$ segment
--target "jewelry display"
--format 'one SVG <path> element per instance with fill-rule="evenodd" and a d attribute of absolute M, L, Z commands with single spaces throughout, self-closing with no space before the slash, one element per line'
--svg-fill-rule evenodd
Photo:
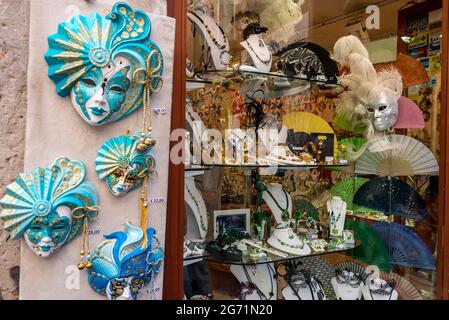
<path fill-rule="evenodd" d="M 272 247 L 278 250 L 291 254 L 299 256 L 311 254 L 311 250 L 309 246 L 305 241 L 301 239 L 295 234 L 291 228 L 287 228 L 285 227 L 281 228 L 277 227 L 271 236 L 268 240 L 268 244 Z"/>
<path fill-rule="evenodd" d="M 342 271 L 336 270 L 336 277 L 332 278 L 331 282 L 337 298 L 339 300 L 361 300 L 362 296 L 362 292 L 363 282 L 360 276 L 352 272 L 346 270 Z"/>
<path fill-rule="evenodd" d="M 194 177 L 190 178 L 185 178 L 185 200 L 186 202 L 192 210 L 195 218 L 195 223 L 198 227 L 199 233 L 199 237 L 194 237 L 196 239 L 205 239 L 207 232 L 207 212 L 206 205 L 202 196 L 198 189 L 196 187 Z M 192 229 L 191 228 L 188 222 L 187 230 L 188 228 L 187 234 L 192 238 L 195 231 L 188 231 Z"/>
<path fill-rule="evenodd" d="M 329 216 L 329 221 L 330 235 L 333 237 L 342 237 L 343 235 L 344 224 L 346 216 L 346 212 L 347 204 L 339 197 L 334 197 L 327 202 L 327 209 Z"/>
<path fill-rule="evenodd" d="M 84 121 L 93 126 L 99 126 L 118 121 L 130 115 L 143 105 L 142 97 L 146 81 L 150 81 L 152 89 L 159 87 L 163 70 L 161 50 L 150 40 L 151 28 L 151 22 L 148 14 L 140 10 L 133 10 L 127 3 L 119 2 L 113 6 L 110 14 L 105 16 L 95 13 L 87 17 L 79 15 L 75 16 L 70 22 L 63 22 L 59 24 L 57 33 L 48 38 L 49 49 L 45 56 L 49 69 L 49 77 L 55 83 L 57 93 L 63 97 L 70 95 L 74 107 Z M 159 58 L 160 67 L 154 70 L 152 77 L 143 81 L 140 77 L 135 77 L 136 71 L 139 76 L 145 77 L 144 71 L 150 59 L 154 66 Z"/>
<path fill-rule="evenodd" d="M 18 176 L 15 181 L 6 187 L 5 195 L 0 201 L 1 210 L 0 219 L 4 220 L 4 229 L 9 232 L 12 239 L 16 240 L 23 237 L 27 246 L 39 257 L 47 258 L 60 248 L 66 245 L 83 232 L 83 248 L 81 252 L 82 260 L 88 249 L 85 245 L 88 241 L 88 224 L 92 223 L 97 216 L 99 208 L 97 191 L 89 182 L 85 181 L 86 165 L 81 161 L 61 157 L 55 160 L 50 166 L 42 168 L 38 166 L 32 173 L 23 173 Z"/>
<path fill-rule="evenodd" d="M 224 31 L 209 14 L 201 10 L 192 10 L 187 13 L 187 16 L 202 33 L 207 44 L 210 50 L 210 53 L 213 64 L 213 68 L 216 70 L 222 70 L 227 68 L 231 60 L 229 41 Z"/>
<path fill-rule="evenodd" d="M 287 300 L 326 300 L 326 296 L 321 282 L 318 277 L 307 269 L 297 268 L 289 268 L 286 275 L 284 277 L 288 285 L 282 291 L 283 297 Z"/>
<path fill-rule="evenodd" d="M 242 47 L 246 50 L 251 59 L 255 69 L 255 71 L 266 73 L 270 72 L 272 63 L 272 54 L 270 49 L 265 43 L 262 38 L 261 34 L 251 34 L 242 42 L 240 43 Z"/>
<path fill-rule="evenodd" d="M 242 285 L 244 289 L 249 285 L 252 289 L 243 297 L 239 297 L 244 300 L 275 300 L 277 292 L 277 282 L 275 269 L 273 264 L 265 264 L 263 265 L 256 265 L 251 267 L 236 265 L 231 265 L 231 272 Z M 248 271 L 249 267 L 252 270 Z"/>

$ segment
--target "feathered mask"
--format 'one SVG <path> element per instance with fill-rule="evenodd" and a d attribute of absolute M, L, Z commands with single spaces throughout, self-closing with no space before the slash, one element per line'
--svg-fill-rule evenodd
<path fill-rule="evenodd" d="M 398 100 L 402 94 L 403 86 L 400 73 L 394 68 L 387 69 L 377 72 L 369 59 L 368 51 L 357 37 L 351 35 L 339 39 L 334 46 L 333 58 L 339 63 L 343 73 L 339 80 L 341 84 L 349 89 L 340 99 L 337 114 L 344 117 L 355 127 L 362 127 L 366 126 L 368 129 L 368 136 L 372 135 L 374 131 L 381 132 L 385 131 L 393 127 L 398 118 Z"/>

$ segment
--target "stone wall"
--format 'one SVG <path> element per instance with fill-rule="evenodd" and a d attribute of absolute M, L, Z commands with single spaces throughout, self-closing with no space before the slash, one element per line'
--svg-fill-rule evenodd
<path fill-rule="evenodd" d="M 14 180 L 16 175 L 23 167 L 25 128 L 27 80 L 27 73 L 29 18 L 29 0 L 0 0 L 0 69 L 1 73 L 0 82 L 0 113 L 1 117 L 0 126 L 0 195 L 4 192 L 6 186 Z M 8 240 L 8 234 L 2 230 L 2 223 L 0 223 L 0 299 L 18 299 L 19 267 L 19 241 Z"/>

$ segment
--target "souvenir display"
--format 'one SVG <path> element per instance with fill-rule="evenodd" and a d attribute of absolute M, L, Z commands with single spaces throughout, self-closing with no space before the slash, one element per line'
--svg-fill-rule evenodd
<path fill-rule="evenodd" d="M 417 140 L 407 136 L 401 135 L 388 135 L 383 139 L 376 142 L 376 149 L 386 150 L 382 151 L 371 152 L 369 147 L 356 161 L 355 174 L 375 174 L 381 176 L 406 176 L 429 175 L 437 175 L 439 171 L 439 165 L 434 155 L 424 144 Z"/>
<path fill-rule="evenodd" d="M 369 265 L 373 265 L 384 271 L 390 271 L 392 268 L 390 256 L 386 246 L 382 239 L 381 239 L 371 227 L 361 221 L 355 220 L 347 220 L 344 227 L 353 231 L 355 240 L 359 241 L 360 245 L 356 246 L 352 251 L 352 257 Z"/>
<path fill-rule="evenodd" d="M 386 215 L 393 215 L 420 220 L 426 219 L 428 214 L 428 210 L 424 200 L 417 191 L 413 189 L 410 185 L 400 180 L 390 177 L 377 177 L 363 184 L 356 192 L 354 196 L 354 204 L 382 212 Z"/>
<path fill-rule="evenodd" d="M 389 223 L 381 222 L 371 226 L 376 233 L 384 242 L 390 256 L 392 265 L 406 266 L 418 268 L 434 270 L 436 265 L 435 259 L 425 243 L 423 241 L 416 233 L 404 226 L 396 223 Z"/>
<path fill-rule="evenodd" d="M 82 161 L 65 158 L 57 158 L 49 167 L 37 167 L 33 172 L 19 174 L 15 181 L 7 186 L 4 197 L 0 201 L 1 208 L 0 219 L 5 221 L 4 227 L 10 234 L 11 238 L 15 240 L 23 237 L 28 247 L 39 257 L 48 257 L 70 242 L 83 232 L 83 246 L 80 265 L 84 268 L 84 258 L 90 254 L 85 246 L 88 235 L 88 226 L 96 217 L 99 211 L 97 191 L 89 182 L 85 181 L 86 167 Z"/>
<path fill-rule="evenodd" d="M 143 105 L 143 99 L 145 83 L 150 82 L 153 93 L 161 84 L 162 64 L 162 55 L 160 49 L 150 40 L 151 28 L 151 22 L 148 14 L 140 10 L 134 10 L 126 3 L 118 2 L 113 7 L 110 13 L 106 17 L 96 13 L 87 16 L 76 15 L 68 22 L 63 22 L 59 24 L 57 33 L 48 38 L 49 48 L 45 58 L 49 66 L 49 76 L 55 84 L 57 93 L 63 97 L 70 95 L 74 107 L 84 121 L 93 126 L 99 126 L 118 121 L 128 116 L 138 109 Z M 153 74 L 146 74 L 147 65 L 152 65 Z"/>
<path fill-rule="evenodd" d="M 127 193 L 139 188 L 143 185 L 146 176 L 154 173 L 156 163 L 151 150 L 155 143 L 153 140 L 149 141 L 147 149 L 141 147 L 141 132 L 137 132 L 132 136 L 121 136 L 113 138 L 104 143 L 98 152 L 96 163 L 96 170 L 100 179 L 105 180 L 110 191 L 116 196 L 122 196 Z"/>
<path fill-rule="evenodd" d="M 329 300 L 335 300 L 335 293 L 332 286 L 331 281 L 335 274 L 335 267 L 331 263 L 319 256 L 312 256 L 310 257 L 305 257 L 300 259 L 302 267 L 311 270 L 319 279 L 324 291 L 325 296 Z"/>
<path fill-rule="evenodd" d="M 90 262 L 92 266 L 89 270 L 88 282 L 93 289 L 100 294 L 107 296 L 109 300 L 137 300 L 145 287 L 154 280 L 160 270 L 163 259 L 163 253 L 156 235 L 154 229 L 150 228 L 145 232 L 140 228 L 127 223 L 124 232 L 121 231 L 105 236 L 106 240 L 95 249 L 90 258 Z"/>

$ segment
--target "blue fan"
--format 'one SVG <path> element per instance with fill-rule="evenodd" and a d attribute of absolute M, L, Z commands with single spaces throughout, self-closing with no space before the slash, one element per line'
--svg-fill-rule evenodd
<path fill-rule="evenodd" d="M 394 223 L 381 222 L 372 225 L 372 228 L 375 232 L 384 242 L 390 255 L 391 261 L 392 264 L 401 266 L 421 268 L 422 269 L 435 270 L 435 260 L 427 246 L 418 235 L 406 227 L 402 225 Z"/>
<path fill-rule="evenodd" d="M 390 177 L 379 177 L 371 180 L 362 185 L 356 192 L 353 200 L 354 204 L 368 208 L 373 210 L 382 212 L 387 215 L 394 215 L 417 220 L 422 220 L 427 218 L 428 212 L 427 207 L 425 202 L 416 190 L 406 183 L 400 180 Z"/>

